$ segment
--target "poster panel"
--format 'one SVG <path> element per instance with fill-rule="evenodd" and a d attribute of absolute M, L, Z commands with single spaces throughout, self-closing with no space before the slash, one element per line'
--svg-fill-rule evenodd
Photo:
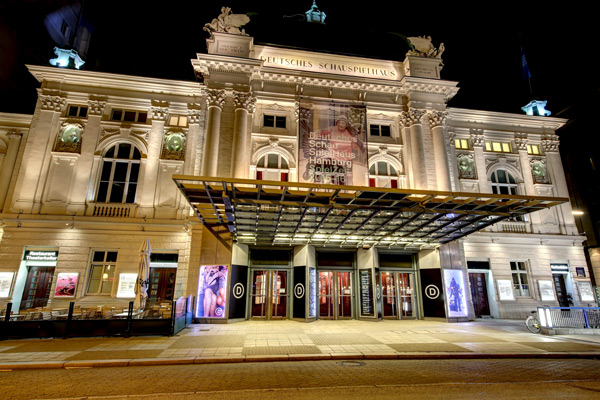
<path fill-rule="evenodd" d="M 360 291 L 360 312 L 361 316 L 375 317 L 374 309 L 373 296 L 373 292 L 372 269 L 359 269 Z"/>
<path fill-rule="evenodd" d="M 120 273 L 119 276 L 119 280 L 117 292 L 116 298 L 136 298 L 135 288 L 137 281 L 138 273 Z"/>
<path fill-rule="evenodd" d="M 553 282 L 549 280 L 538 280 L 538 284 L 540 292 L 541 300 L 544 301 L 552 301 L 556 300 L 554 291 Z"/>
<path fill-rule="evenodd" d="M 293 283 L 294 283 L 293 290 L 293 317 L 296 318 L 303 319 L 307 317 L 306 312 L 306 297 L 307 293 L 306 286 L 306 266 L 294 266 Z"/>
<path fill-rule="evenodd" d="M 229 300 L 229 309 L 228 314 L 230 319 L 242 319 L 246 317 L 247 286 L 248 274 L 248 267 L 244 265 L 231 264 Z"/>
<path fill-rule="evenodd" d="M 362 186 L 366 184 L 366 174 L 368 169 L 366 123 L 366 107 L 362 105 L 355 105 L 344 103 L 311 101 L 303 100 L 300 104 L 299 137 L 299 181 L 313 183 Z"/>
<path fill-rule="evenodd" d="M 309 309 L 308 316 L 311 317 L 316 317 L 317 307 L 317 287 L 316 268 L 311 267 L 308 274 L 309 280 L 309 285 L 308 283 L 309 291 L 309 306 L 308 304 Z"/>
<path fill-rule="evenodd" d="M 14 276 L 14 272 L 0 272 L 0 298 L 6 298 L 10 297 L 10 294 L 13 280 Z"/>
<path fill-rule="evenodd" d="M 207 266 L 201 266 L 200 269 L 197 302 L 198 302 L 196 316 L 202 318 L 225 318 L 228 266 L 226 265 L 209 265 Z"/>
<path fill-rule="evenodd" d="M 423 314 L 426 317 L 446 318 L 446 313 L 444 305 L 444 293 L 442 283 L 441 269 L 434 268 L 432 269 L 422 269 L 419 271 L 422 291 Z"/>
<path fill-rule="evenodd" d="M 513 284 L 511 280 L 497 280 L 498 293 L 499 295 L 499 300 L 503 301 L 506 300 L 515 300 L 513 289 Z"/>
<path fill-rule="evenodd" d="M 75 297 L 76 289 L 78 281 L 78 273 L 66 273 L 62 272 L 57 274 L 57 278 L 55 290 L 54 297 L 60 297 L 64 298 L 71 297 Z"/>
<path fill-rule="evenodd" d="M 468 316 L 468 312 L 465 293 L 464 278 L 463 270 L 453 270 L 445 269 L 444 271 L 445 287 L 447 295 L 447 301 L 448 317 L 464 317 Z"/>
<path fill-rule="evenodd" d="M 591 283 L 587 281 L 580 281 L 576 283 L 579 291 L 581 301 L 588 301 L 592 302 L 595 301 L 594 295 L 592 289 Z"/>

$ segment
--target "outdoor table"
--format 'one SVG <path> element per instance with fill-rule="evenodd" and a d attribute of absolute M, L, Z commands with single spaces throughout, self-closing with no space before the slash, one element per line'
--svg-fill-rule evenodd
<path fill-rule="evenodd" d="M 127 318 L 129 313 L 127 312 L 120 312 L 122 313 L 113 314 L 113 317 L 118 318 Z M 133 311 L 132 316 L 133 317 L 134 317 L 141 314 L 141 312 L 139 311 Z"/>

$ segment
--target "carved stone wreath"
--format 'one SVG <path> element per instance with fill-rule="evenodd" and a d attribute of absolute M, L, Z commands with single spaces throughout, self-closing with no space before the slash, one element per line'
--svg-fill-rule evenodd
<path fill-rule="evenodd" d="M 163 151 L 162 149 L 161 159 L 176 160 L 184 160 L 185 151 L 185 147 L 186 137 L 184 131 L 172 130 L 165 135 L 163 143 Z"/>
<path fill-rule="evenodd" d="M 546 163 L 544 159 L 534 159 L 530 161 L 532 176 L 534 183 L 546 184 L 550 183 Z"/>
<path fill-rule="evenodd" d="M 467 153 L 461 153 L 457 155 L 457 166 L 459 174 L 459 179 L 477 179 L 477 173 L 473 154 Z"/>

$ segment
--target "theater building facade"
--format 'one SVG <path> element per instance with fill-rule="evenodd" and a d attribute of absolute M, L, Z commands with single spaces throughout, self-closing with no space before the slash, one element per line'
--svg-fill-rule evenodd
<path fill-rule="evenodd" d="M 387 61 L 259 45 L 249 36 L 214 31 L 207 41 L 208 49 L 191 62 L 198 81 L 176 81 L 34 65 L 27 66 L 40 85 L 34 115 L 0 114 L 0 201 L 2 224 L 0 240 L 0 305 L 13 302 L 13 309 L 66 306 L 72 301 L 83 306 L 125 304 L 132 300 L 142 242 L 148 237 L 152 246 L 149 301 L 166 301 L 189 295 L 196 295 L 196 319 L 205 322 L 232 322 L 250 319 L 295 319 L 305 321 L 324 319 L 420 319 L 433 317 L 462 322 L 478 317 L 521 318 L 540 305 L 562 306 L 594 304 L 590 276 L 570 205 L 555 132 L 567 121 L 556 118 L 450 108 L 446 104 L 458 91 L 457 83 L 441 79 L 441 51 L 408 53 L 404 61 Z M 60 281 L 69 278 L 76 288 L 67 294 Z"/>

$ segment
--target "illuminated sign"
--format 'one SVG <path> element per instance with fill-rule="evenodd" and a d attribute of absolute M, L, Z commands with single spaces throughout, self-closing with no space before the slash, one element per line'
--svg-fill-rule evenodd
<path fill-rule="evenodd" d="M 120 273 L 119 276 L 119 280 L 117 293 L 116 298 L 131 298 L 136 297 L 135 288 L 137 280 L 138 274 L 136 273 Z"/>
<path fill-rule="evenodd" d="M 228 265 L 210 265 L 210 266 L 200 266 L 196 317 L 207 318 L 224 318 L 226 309 L 226 300 Z M 244 296 L 243 284 L 238 284 L 235 288 L 234 295 Z"/>
<path fill-rule="evenodd" d="M 75 297 L 77 284 L 78 280 L 78 273 L 58 273 L 57 277 L 55 290 L 54 297 Z"/>
<path fill-rule="evenodd" d="M 497 284 L 499 297 L 499 300 L 503 301 L 504 300 L 515 300 L 514 294 L 513 291 L 513 285 L 511 280 L 496 280 Z"/>
<path fill-rule="evenodd" d="M 555 299 L 554 289 L 552 281 L 548 280 L 539 280 L 538 283 L 541 299 L 543 301 L 554 301 Z"/>
<path fill-rule="evenodd" d="M 29 261 L 57 261 L 58 251 L 38 251 L 29 250 L 25 251 L 24 260 Z"/>
<path fill-rule="evenodd" d="M 0 298 L 5 298 L 10 297 L 10 293 L 12 285 L 14 274 L 14 272 L 0 272 Z"/>
<path fill-rule="evenodd" d="M 263 61 L 263 66 L 299 70 L 353 76 L 385 79 L 388 80 L 397 80 L 401 79 L 401 63 L 390 61 L 365 59 L 361 58 L 308 52 L 296 50 L 294 51 L 262 46 L 254 46 L 254 57 Z"/>

